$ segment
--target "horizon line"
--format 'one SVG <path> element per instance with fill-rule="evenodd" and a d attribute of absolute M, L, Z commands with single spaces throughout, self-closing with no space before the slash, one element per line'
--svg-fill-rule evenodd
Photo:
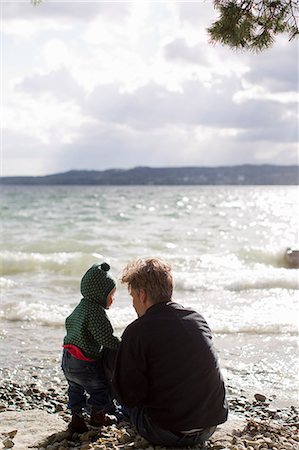
<path fill-rule="evenodd" d="M 114 167 L 103 169 L 67 169 L 62 172 L 54 172 L 46 174 L 40 175 L 3 175 L 1 174 L 0 178 L 12 178 L 16 177 L 20 178 L 25 177 L 31 177 L 35 178 L 66 174 L 72 172 L 97 172 L 120 171 L 128 171 L 138 169 L 154 169 L 152 170 L 161 169 L 220 169 L 225 168 L 250 167 L 263 167 L 267 166 L 276 167 L 298 167 L 299 170 L 299 164 L 283 164 L 263 163 L 259 164 L 247 163 L 241 163 L 243 164 L 208 166 L 199 166 L 195 165 L 187 166 L 150 166 L 146 165 L 142 166 L 140 165 L 127 168 Z"/>

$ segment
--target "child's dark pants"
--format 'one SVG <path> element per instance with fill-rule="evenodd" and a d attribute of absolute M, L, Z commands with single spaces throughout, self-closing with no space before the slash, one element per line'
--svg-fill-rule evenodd
<path fill-rule="evenodd" d="M 100 365 L 95 361 L 86 361 L 80 360 L 71 355 L 67 350 L 64 350 L 62 360 L 62 369 L 63 371 L 69 386 L 68 391 L 68 406 L 72 411 L 74 413 L 79 412 L 88 405 L 92 407 L 96 410 L 104 410 L 110 404 L 111 400 L 109 389 L 103 370 Z"/>

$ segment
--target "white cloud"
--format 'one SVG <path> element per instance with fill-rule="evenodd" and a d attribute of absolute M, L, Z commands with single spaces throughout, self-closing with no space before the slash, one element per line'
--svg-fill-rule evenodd
<path fill-rule="evenodd" d="M 98 15 L 104 15 L 107 19 L 112 21 L 121 19 L 126 15 L 130 2 L 122 1 L 115 2 L 111 1 L 83 0 L 44 0 L 41 4 L 34 6 L 30 0 L 4 0 L 1 2 L 2 10 L 2 16 L 5 21 L 9 21 L 21 18 L 28 21 L 36 18 L 40 21 L 44 22 L 48 20 L 52 20 L 53 25 L 60 26 L 66 23 L 71 23 L 75 20 L 81 22 L 83 21 L 88 22 Z"/>
<path fill-rule="evenodd" d="M 272 100 L 276 102 L 287 104 L 296 102 L 296 97 L 294 96 L 294 92 L 289 92 L 285 93 L 279 92 L 271 92 L 266 88 L 260 85 L 252 84 L 248 83 L 244 83 L 242 90 L 236 91 L 233 97 L 233 101 L 238 104 L 245 103 L 249 100 L 255 99 L 260 100 Z"/>
<path fill-rule="evenodd" d="M 265 51 L 264 55 L 252 55 L 250 62 L 251 62 L 251 67 L 248 76 L 248 80 L 253 84 L 260 85 L 264 87 L 267 91 L 283 93 L 293 92 L 296 97 L 298 90 L 298 76 L 299 72 L 298 59 L 298 42 L 295 40 L 290 42 L 286 39 L 278 38 L 277 44 L 270 50 Z"/>
<path fill-rule="evenodd" d="M 202 65 L 207 63 L 206 56 L 203 51 L 202 46 L 198 44 L 194 46 L 188 46 L 185 40 L 181 38 L 179 38 L 169 43 L 165 47 L 165 55 L 167 59 L 172 60 L 180 60 L 186 63 L 198 65 L 196 64 L 202 64 Z"/>
<path fill-rule="evenodd" d="M 45 44 L 41 52 L 45 62 L 46 70 L 54 71 L 62 67 L 69 67 L 72 62 L 71 57 L 69 51 L 68 45 L 64 43 L 61 39 L 49 39 Z"/>
<path fill-rule="evenodd" d="M 57 145 L 57 143 L 65 144 L 73 142 L 80 134 L 80 127 L 85 123 L 93 122 L 92 119 L 82 115 L 78 106 L 73 101 L 59 102 L 49 94 L 41 94 L 34 97 L 24 94 L 15 95 L 14 101 L 8 105 L 4 106 L 3 117 L 4 115 L 3 125 L 5 132 L 10 131 L 31 137 L 43 144 L 47 144 Z"/>

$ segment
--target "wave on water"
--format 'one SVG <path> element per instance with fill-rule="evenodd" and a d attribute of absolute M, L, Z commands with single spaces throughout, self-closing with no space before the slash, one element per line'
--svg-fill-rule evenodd
<path fill-rule="evenodd" d="M 74 252 L 68 253 L 64 252 L 43 254 L 41 253 L 33 253 L 17 252 L 3 251 L 0 255 L 2 262 L 1 267 L 2 275 L 4 276 L 24 273 L 45 272 L 55 272 L 67 275 L 82 275 L 82 267 L 86 267 L 86 269 L 96 261 L 104 257 L 98 253 L 90 253 Z"/>
<path fill-rule="evenodd" d="M 266 266 L 271 266 L 279 268 L 288 268 L 289 266 L 285 258 L 286 247 L 276 247 L 272 246 L 258 247 L 252 247 L 246 246 L 239 251 L 239 257 L 245 261 L 248 265 L 255 264 L 262 264 Z M 299 246 L 295 244 L 292 248 L 299 248 Z"/>
<path fill-rule="evenodd" d="M 176 279 L 175 288 L 180 293 L 185 291 L 190 292 L 194 292 L 220 290 L 234 291 L 238 292 L 243 291 L 276 289 L 299 290 L 299 281 L 297 271 L 283 268 L 269 268 L 262 266 L 249 269 L 230 270 L 229 267 L 225 269 L 210 271 L 205 271 L 177 273 L 175 279 Z"/>
<path fill-rule="evenodd" d="M 63 325 L 66 317 L 70 312 L 70 308 L 66 306 L 48 305 L 37 302 L 27 303 L 24 301 L 19 302 L 12 302 L 1 306 L 0 313 L 0 319 L 12 322 L 32 322 L 47 326 L 55 327 L 59 327 Z"/>
<path fill-rule="evenodd" d="M 237 280 L 228 283 L 225 289 L 238 292 L 242 291 L 253 290 L 284 289 L 291 290 L 299 290 L 299 283 L 298 278 L 295 273 L 294 276 L 290 276 L 282 274 L 263 274 L 258 274 L 250 275 L 249 274 L 248 278 L 242 276 Z"/>
<path fill-rule="evenodd" d="M 28 322 L 52 328 L 63 327 L 65 322 L 65 318 L 71 313 L 72 307 L 64 305 L 51 305 L 51 306 L 36 302 L 27 303 L 23 301 L 19 302 L 12 302 L 1 307 L 0 312 L 0 320 L 11 322 Z M 259 334 L 264 335 L 281 334 L 298 335 L 298 329 L 295 323 L 291 323 L 283 320 L 278 323 L 266 322 L 262 319 L 251 323 L 234 320 L 229 322 L 223 315 L 221 320 L 212 316 L 207 318 L 213 330 L 213 333 L 220 334 Z M 116 335 L 120 335 L 127 325 L 137 318 L 135 311 L 130 305 L 125 307 L 114 307 L 107 312 L 110 319 Z"/>
<path fill-rule="evenodd" d="M 36 323 L 43 326 L 56 327 L 64 326 L 66 317 L 70 314 L 74 306 L 66 305 L 51 305 L 40 302 L 32 302 L 26 303 L 24 300 L 19 302 L 11 302 L 1 306 L 0 311 L 0 320 L 11 322 L 29 322 Z M 125 307 L 114 307 L 110 310 L 106 311 L 111 321 L 115 331 L 123 330 L 127 325 L 137 318 L 134 309 L 130 305 Z"/>
<path fill-rule="evenodd" d="M 166 255 L 165 258 L 170 260 L 173 266 L 175 277 L 185 273 L 197 271 L 200 273 L 210 272 L 214 272 L 216 278 L 217 273 L 228 270 L 239 272 L 245 269 L 252 270 L 260 270 L 260 268 L 276 268 L 287 269 L 287 264 L 284 258 L 285 249 L 269 247 L 262 248 L 250 247 L 245 247 L 234 252 L 222 252 L 196 255 L 187 253 L 183 255 L 176 252 L 170 255 Z M 0 254 L 2 264 L 0 268 L 3 276 L 26 273 L 43 272 L 62 273 L 60 274 L 82 276 L 82 269 L 87 268 L 96 261 L 102 260 L 105 258 L 101 252 L 84 252 L 80 251 L 66 252 L 36 252 L 14 251 L 4 250 Z M 118 259 L 114 257 L 116 265 L 120 265 Z M 289 268 L 288 270 L 295 273 L 297 271 Z"/>
<path fill-rule="evenodd" d="M 0 277 L 0 288 L 1 290 L 5 288 L 10 288 L 17 285 L 17 283 L 15 281 L 8 279 L 4 277 Z"/>
<path fill-rule="evenodd" d="M 254 335 L 266 335 L 264 336 L 287 334 L 293 336 L 298 336 L 299 334 L 297 327 L 294 324 L 282 323 L 277 324 L 273 323 L 268 323 L 264 324 L 262 323 L 258 323 L 250 325 L 246 324 L 242 324 L 224 325 L 219 323 L 212 327 L 214 334 L 229 335 L 239 334 Z"/>

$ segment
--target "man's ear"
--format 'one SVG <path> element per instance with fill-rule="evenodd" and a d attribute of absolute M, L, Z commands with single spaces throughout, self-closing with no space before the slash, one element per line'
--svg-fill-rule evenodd
<path fill-rule="evenodd" d="M 139 294 L 140 300 L 142 304 L 145 304 L 147 300 L 147 294 L 146 290 L 141 288 L 139 292 Z"/>

